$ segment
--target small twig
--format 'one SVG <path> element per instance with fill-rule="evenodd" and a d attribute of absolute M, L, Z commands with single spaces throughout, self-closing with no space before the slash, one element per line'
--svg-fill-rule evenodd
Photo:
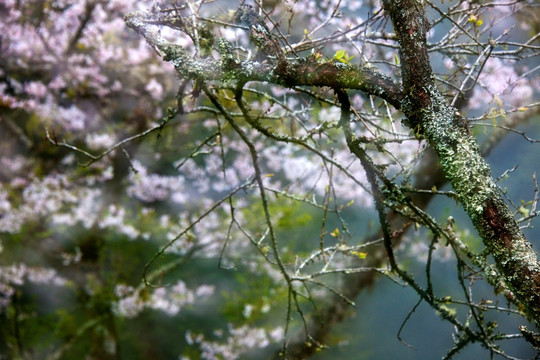
<path fill-rule="evenodd" d="M 50 143 L 56 146 L 65 147 L 82 154 L 92 159 L 86 163 L 80 164 L 81 166 L 86 167 L 97 161 L 98 161 L 115 150 L 130 142 L 144 137 L 158 130 L 162 130 L 165 125 L 177 114 L 175 109 L 170 112 L 170 114 L 163 118 L 160 124 L 144 131 L 144 132 L 134 135 L 123 140 L 117 143 L 108 149 L 97 155 L 94 155 L 76 146 L 70 144 L 63 140 L 60 143 L 56 138 L 56 136 L 52 139 L 49 133 L 48 128 L 45 129 L 47 138 Z"/>
<path fill-rule="evenodd" d="M 149 283 L 147 276 L 148 270 L 153 263 L 161 256 L 165 253 L 166 250 L 170 247 L 183 236 L 189 232 L 193 228 L 207 216 L 220 206 L 231 197 L 241 190 L 245 189 L 251 186 L 254 182 L 254 178 L 249 178 L 243 183 L 231 191 L 225 196 L 216 202 L 199 216 L 196 220 L 192 221 L 186 228 L 171 240 L 156 253 L 144 267 L 143 272 L 143 280 L 146 285 L 152 287 L 157 287 L 154 285 Z"/>
<path fill-rule="evenodd" d="M 401 343 L 414 350 L 418 350 L 417 348 L 410 344 L 404 341 L 402 337 L 401 336 L 402 331 L 408 321 L 412 316 L 418 307 L 422 302 L 422 301 L 421 297 L 416 304 L 414 306 L 409 312 L 404 320 L 401 325 L 398 331 L 397 336 L 398 339 Z"/>

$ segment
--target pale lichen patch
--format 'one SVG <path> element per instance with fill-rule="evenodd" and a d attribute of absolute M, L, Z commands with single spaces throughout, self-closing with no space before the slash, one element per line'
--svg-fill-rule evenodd
<path fill-rule="evenodd" d="M 482 214 L 486 200 L 492 197 L 497 190 L 492 178 L 490 168 L 481 155 L 475 138 L 462 126 L 457 123 L 455 110 L 446 104 L 443 97 L 434 86 L 427 89 L 430 96 L 433 100 L 432 109 L 426 110 L 426 114 L 432 118 L 422 120 L 422 124 L 425 135 L 439 155 L 440 163 L 444 170 L 447 177 L 458 195 L 463 206 L 474 222 L 476 218 Z"/>

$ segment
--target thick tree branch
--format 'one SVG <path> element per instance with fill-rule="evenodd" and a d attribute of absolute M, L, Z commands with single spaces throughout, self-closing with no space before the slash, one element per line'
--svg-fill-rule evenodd
<path fill-rule="evenodd" d="M 524 236 L 503 199 L 491 175 L 489 166 L 482 156 L 475 138 L 470 135 L 466 125 L 457 111 L 449 105 L 435 86 L 426 48 L 426 33 L 428 25 L 421 2 L 416 0 L 384 0 L 384 7 L 392 19 L 399 43 L 405 97 L 402 103 L 402 110 L 419 133 L 426 137 L 437 154 L 444 173 L 452 185 L 460 201 L 496 262 L 498 268 L 526 313 L 540 326 L 540 267 L 531 245 Z"/>
<path fill-rule="evenodd" d="M 222 59 L 215 59 L 211 57 L 201 58 L 194 57 L 181 47 L 166 41 L 160 37 L 151 19 L 147 19 L 145 13 L 136 12 L 126 15 L 125 20 L 127 25 L 143 36 L 151 46 L 155 48 L 165 59 L 173 64 L 177 72 L 184 78 L 202 81 L 216 81 L 226 83 L 234 80 L 242 82 L 257 81 L 272 83 L 288 87 L 299 86 L 323 86 L 361 90 L 369 94 L 380 97 L 399 109 L 403 98 L 401 88 L 390 78 L 380 73 L 372 67 L 350 65 L 332 61 L 320 62 L 314 57 L 291 60 L 262 61 L 250 60 L 240 61 L 233 57 L 231 44 L 223 39 L 218 39 L 217 47 Z"/>

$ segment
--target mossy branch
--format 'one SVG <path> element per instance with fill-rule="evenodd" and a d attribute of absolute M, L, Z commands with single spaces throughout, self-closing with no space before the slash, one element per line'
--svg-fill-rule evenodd
<path fill-rule="evenodd" d="M 459 200 L 482 238 L 488 250 L 495 260 L 497 267 L 527 315 L 540 325 L 540 269 L 535 252 L 521 231 L 509 208 L 504 201 L 491 174 L 490 168 L 481 154 L 476 140 L 470 133 L 460 114 L 448 104 L 435 85 L 427 51 L 426 34 L 429 27 L 422 3 L 415 0 L 384 0 L 384 7 L 391 18 L 398 38 L 404 91 L 405 96 L 401 108 L 411 123 L 429 142 L 437 154 L 445 175 L 454 188 Z"/>
<path fill-rule="evenodd" d="M 215 47 L 221 58 L 207 57 L 195 57 L 179 45 L 173 44 L 160 37 L 159 33 L 151 14 L 140 12 L 127 14 L 124 19 L 127 25 L 145 38 L 148 43 L 167 61 L 174 65 L 177 72 L 182 78 L 203 81 L 214 81 L 224 83 L 257 81 L 270 83 L 287 87 L 302 86 L 326 86 L 334 88 L 342 88 L 362 90 L 368 94 L 380 97 L 399 109 L 403 98 L 400 86 L 389 77 L 385 76 L 369 65 L 351 65 L 333 61 L 321 62 L 313 57 L 297 58 L 289 59 L 277 54 L 273 58 L 269 57 L 264 61 L 250 60 L 239 60 L 232 56 L 232 49 L 225 39 L 217 39 Z"/>

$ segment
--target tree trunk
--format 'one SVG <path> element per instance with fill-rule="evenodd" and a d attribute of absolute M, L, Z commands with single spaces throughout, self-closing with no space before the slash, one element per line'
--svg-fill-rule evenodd
<path fill-rule="evenodd" d="M 540 325 L 540 267 L 532 247 L 523 234 L 503 198 L 491 175 L 489 166 L 482 156 L 475 138 L 470 134 L 466 123 L 457 110 L 448 104 L 435 86 L 426 46 L 426 33 L 428 26 L 422 2 L 415 0 L 394 1 L 386 0 L 382 4 L 391 17 L 399 43 L 404 99 L 401 107 L 414 130 L 426 138 L 437 154 L 443 171 L 457 194 L 460 202 L 469 216 L 495 261 L 498 269 L 516 298 L 530 318 Z"/>

